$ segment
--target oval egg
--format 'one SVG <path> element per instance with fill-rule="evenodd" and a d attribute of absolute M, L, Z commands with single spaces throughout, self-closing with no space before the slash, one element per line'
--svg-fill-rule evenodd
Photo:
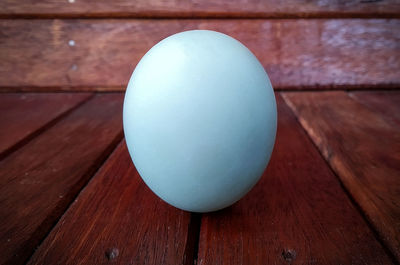
<path fill-rule="evenodd" d="M 277 122 L 276 102 L 270 81 L 263 67 L 254 55 L 240 42 L 224 34 L 213 31 L 201 30 L 194 30 L 175 34 L 161 41 L 148 51 L 135 68 L 126 91 L 123 114 L 124 132 L 129 152 L 140 175 L 151 190 L 166 202 L 180 209 L 196 212 L 206 212 L 218 210 L 231 205 L 242 197 L 255 185 L 262 175 L 268 163 L 274 146 Z"/>

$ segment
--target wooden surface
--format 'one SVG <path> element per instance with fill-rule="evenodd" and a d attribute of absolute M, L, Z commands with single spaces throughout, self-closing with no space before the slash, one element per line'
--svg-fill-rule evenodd
<path fill-rule="evenodd" d="M 267 171 L 253 190 L 235 205 L 221 211 L 201 215 L 184 212 L 164 203 L 147 188 L 134 168 L 122 138 L 121 120 L 122 94 L 98 94 L 56 121 L 27 143 L 5 157 L 0 163 L 0 232 L 2 253 L 0 264 L 103 264 L 107 263 L 124 264 L 334 264 L 398 264 L 398 192 L 399 126 L 395 119 L 376 105 L 354 100 L 354 95 L 360 98 L 377 93 L 378 102 L 385 102 L 395 110 L 397 92 L 284 92 L 285 98 L 297 115 L 300 122 L 277 93 L 279 115 L 277 142 Z M 119 141 L 120 143 L 111 156 L 106 159 Z M 337 176 L 330 170 L 331 165 Z"/>
<path fill-rule="evenodd" d="M 287 264 L 292 262 L 296 264 L 391 264 L 390 260 L 359 213 L 352 204 L 338 181 L 281 98 L 278 95 L 278 132 L 273 154 L 267 170 L 255 188 L 240 201 L 231 207 L 220 212 L 203 215 L 199 245 L 198 264 Z"/>
<path fill-rule="evenodd" d="M 400 264 L 400 2 L 396 0 L 284 0 L 170 0 L 114 0 L 2 0 L 0 7 L 0 264 L 181 264 L 185 265 L 232 264 Z M 256 55 L 268 73 L 277 96 L 279 114 L 277 141 L 268 169 L 254 189 L 240 201 L 228 208 L 214 213 L 193 214 L 171 207 L 154 195 L 141 180 L 130 159 L 122 134 L 122 103 L 124 91 L 133 70 L 140 59 L 153 45 L 171 34 L 192 29 L 207 29 L 223 32 L 241 41 Z"/>
<path fill-rule="evenodd" d="M 0 124 L 0 158 L 4 157 L 8 153 L 27 142 L 35 136 L 34 133 L 39 133 L 43 130 L 48 127 L 58 119 L 89 98 L 90 94 L 83 93 L 66 95 L 62 94 L 26 94 L 10 94 L 0 95 L 0 110 L 2 122 Z"/>
<path fill-rule="evenodd" d="M 191 214 L 177 209 L 167 204 L 153 194 L 140 178 L 131 161 L 125 142 L 122 142 L 111 157 L 107 160 L 101 169 L 87 186 L 63 217 L 35 254 L 29 264 L 107 264 L 111 263 L 118 264 L 192 264 L 193 254 L 193 249 L 187 248 L 188 239 L 191 235 L 189 231 Z M 188 260 L 184 261 L 186 255 Z"/>
<path fill-rule="evenodd" d="M 8 156 L 0 162 L 0 248 L 2 252 L 0 259 L 0 264 L 23 264 L 57 221 L 77 194 L 122 137 L 121 114 L 122 95 L 118 94 L 114 95 L 110 94 L 96 97 L 87 102 L 21 148 Z"/>
<path fill-rule="evenodd" d="M 372 111 L 380 113 L 382 118 L 389 122 L 396 123 L 400 125 L 400 92 L 398 91 L 369 92 L 361 91 L 357 91 L 359 92 L 354 92 L 349 94 L 350 97 L 363 104 L 367 107 L 371 109 Z"/>
<path fill-rule="evenodd" d="M 24 90 L 28 91 L 37 90 L 43 91 L 66 90 L 124 90 L 135 66 L 141 57 L 157 42 L 171 34 L 190 29 L 209 29 L 224 32 L 243 42 L 259 59 L 267 71 L 275 89 L 286 89 L 373 88 L 393 88 L 400 85 L 400 20 L 320 19 L 294 20 L 265 20 L 259 19 L 237 20 L 233 19 L 217 20 L 208 19 L 192 20 L 127 20 L 123 19 L 113 20 L 106 19 L 88 20 L 32 20 L 28 21 L 18 20 L 0 20 L 0 90 L 7 91 Z"/>
<path fill-rule="evenodd" d="M 285 99 L 297 116 L 301 123 L 352 196 L 363 210 L 368 219 L 379 233 L 382 239 L 399 261 L 400 259 L 400 177 L 400 125 L 388 122 L 386 118 L 382 118 L 382 113 L 376 112 L 352 99 L 343 91 L 337 92 L 309 93 L 285 93 Z M 396 112 L 400 112 L 400 104 L 397 104 Z"/>
<path fill-rule="evenodd" d="M 307 17 L 399 17 L 400 10 L 400 6 L 399 2 L 394 0 L 378 1 L 356 1 L 358 0 L 344 1 L 337 0 L 331 1 L 326 1 L 288 0 L 284 1 L 274 0 L 256 1 L 258 0 L 224 0 L 186 1 L 178 0 L 168 1 L 152 0 L 148 1 L 144 0 L 133 1 L 125 0 L 116 0 L 112 1 L 102 0 L 71 1 L 61 0 L 46 0 L 42 1 L 24 0 L 4 0 L 0 2 L 0 16 L 5 17 L 27 16 L 38 17 L 153 17 L 189 18 L 194 17 L 262 17 L 266 18 L 285 17 L 292 17 L 296 18 Z"/>

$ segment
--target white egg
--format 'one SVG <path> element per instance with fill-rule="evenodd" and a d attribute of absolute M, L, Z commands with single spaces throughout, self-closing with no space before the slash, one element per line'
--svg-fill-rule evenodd
<path fill-rule="evenodd" d="M 240 42 L 222 33 L 204 30 L 194 30 L 175 34 L 163 40 L 150 49 L 141 60 L 134 71 L 128 85 L 125 97 L 123 115 L 124 131 L 129 152 L 138 171 L 144 181 L 152 191 L 169 204 L 184 210 L 196 212 L 205 212 L 219 210 L 232 204 L 241 198 L 257 183 L 268 163 L 274 146 L 277 122 L 276 103 L 272 86 L 263 67 L 254 55 Z"/>

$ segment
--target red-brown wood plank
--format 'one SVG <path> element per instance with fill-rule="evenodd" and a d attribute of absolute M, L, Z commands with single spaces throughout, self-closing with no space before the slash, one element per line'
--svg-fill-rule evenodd
<path fill-rule="evenodd" d="M 357 0 L 339 1 L 341 0 L 329 1 L 285 0 L 286 1 L 272 0 L 212 0 L 192 1 L 174 0 L 170 1 L 154 0 L 140 0 L 136 1 L 122 0 L 87 0 L 83 1 L 79 0 L 44 0 L 40 1 L 26 0 L 2 0 L 0 3 L 0 16 L 4 17 L 27 16 L 36 16 L 87 17 L 170 17 L 174 18 L 181 17 L 187 18 L 194 17 L 262 17 L 266 18 L 289 17 L 398 17 L 400 12 L 400 6 L 399 2 L 394 0 L 376 1 L 363 1 Z"/>
<path fill-rule="evenodd" d="M 25 262 L 65 210 L 97 168 L 122 137 L 122 102 L 123 96 L 119 94 L 108 94 L 96 96 L 72 112 L 56 124 L 4 159 L 0 163 L 0 247 L 1 251 L 0 264 L 21 264 Z"/>
<path fill-rule="evenodd" d="M 190 29 L 209 29 L 224 32 L 240 40 L 252 50 L 266 69 L 275 89 L 366 88 L 381 88 L 400 86 L 400 20 L 324 19 L 292 20 L 267 20 L 259 19 L 237 20 L 233 19 L 221 20 L 127 20 L 123 19 L 115 20 L 40 20 L 0 20 L 0 90 L 46 90 L 50 89 L 75 90 L 124 90 L 132 72 L 136 64 L 149 48 L 171 34 Z"/>
<path fill-rule="evenodd" d="M 203 215 L 200 237 L 198 259 L 199 265 L 212 264 L 324 264 L 390 264 L 391 261 L 358 211 L 353 205 L 338 181 L 305 133 L 279 95 L 278 96 L 278 127 L 276 143 L 269 166 L 260 181 L 250 193 L 231 207 L 218 212 Z"/>
<path fill-rule="evenodd" d="M 0 111 L 1 115 L 0 126 L 0 158 L 4 157 L 8 152 L 30 139 L 36 134 L 63 115 L 89 98 L 91 94 L 85 93 L 66 94 L 56 93 L 46 93 L 40 94 L 22 93 L 10 93 L 8 94 L 0 94 Z"/>
<path fill-rule="evenodd" d="M 310 93 L 284 93 L 286 101 L 295 113 L 303 126 L 337 174 L 348 191 L 363 210 L 366 216 L 376 229 L 385 243 L 400 262 L 400 177 L 400 125 L 388 121 L 378 112 L 372 110 L 349 97 L 346 92 L 332 92 Z"/>
<path fill-rule="evenodd" d="M 141 179 L 133 165 L 124 142 L 122 142 L 116 150 L 86 187 L 34 255 L 29 264 L 107 264 L 111 263 L 116 264 L 193 264 L 193 246 L 190 242 L 190 213 L 182 211 L 167 204 L 154 195 Z"/>
<path fill-rule="evenodd" d="M 400 125 L 400 91 L 384 91 L 380 92 L 374 91 L 375 92 L 363 91 L 357 91 L 355 92 L 349 93 L 349 96 L 368 107 L 372 110 L 382 114 L 381 117 L 388 120 L 390 122 L 394 122 Z"/>

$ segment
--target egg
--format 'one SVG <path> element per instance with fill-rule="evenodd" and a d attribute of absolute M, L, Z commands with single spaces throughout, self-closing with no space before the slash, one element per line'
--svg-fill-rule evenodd
<path fill-rule="evenodd" d="M 231 205 L 248 193 L 261 177 L 269 161 L 274 146 L 277 123 L 276 101 L 270 81 L 263 67 L 254 55 L 240 42 L 229 36 L 218 32 L 205 30 L 193 30 L 175 34 L 159 42 L 146 53 L 135 68 L 128 85 L 125 96 L 123 110 L 123 123 L 126 142 L 131 158 L 142 179 L 153 192 L 166 202 L 183 210 L 195 212 L 206 212 L 215 211 Z"/>

